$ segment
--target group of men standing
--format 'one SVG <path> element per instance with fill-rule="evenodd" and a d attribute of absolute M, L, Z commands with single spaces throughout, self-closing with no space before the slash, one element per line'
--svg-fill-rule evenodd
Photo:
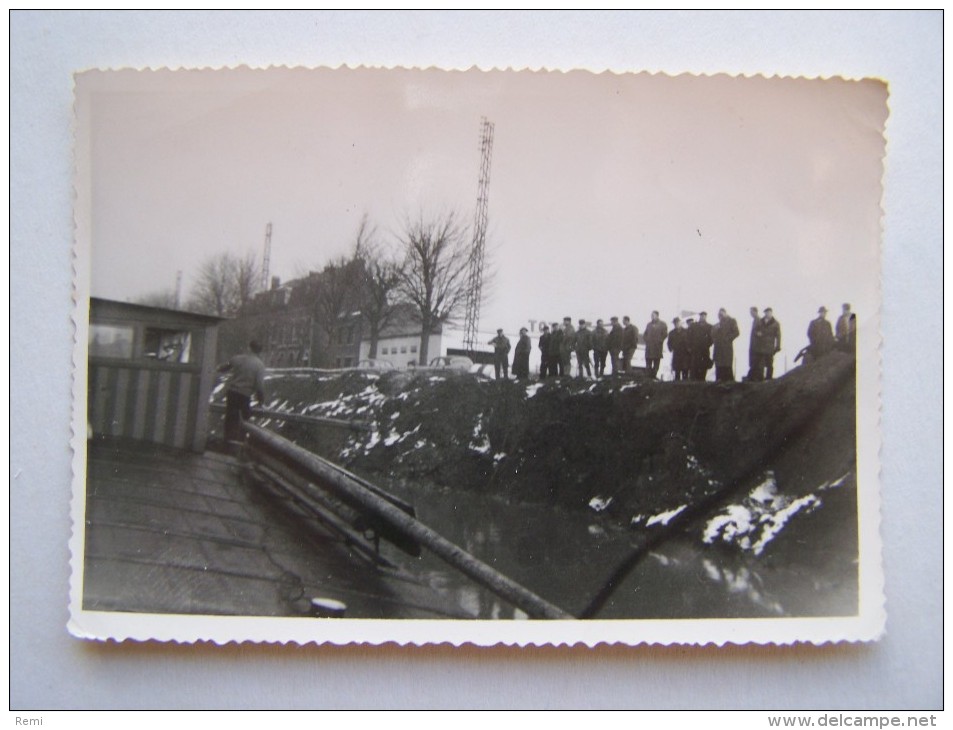
<path fill-rule="evenodd" d="M 737 321 L 721 307 L 716 324 L 709 323 L 705 311 L 683 321 L 677 316 L 672 321 L 672 329 L 653 311 L 644 331 L 645 353 L 645 370 L 650 377 L 657 378 L 665 345 L 671 353 L 674 379 L 704 381 L 710 369 L 714 366 L 716 382 L 734 382 L 734 341 L 741 335 Z M 618 317 L 611 317 L 608 329 L 600 318 L 593 328 L 582 318 L 574 328 L 571 317 L 564 317 L 562 323 L 542 324 L 538 345 L 541 353 L 540 378 L 572 375 L 572 354 L 576 355 L 577 377 L 605 376 L 607 362 L 611 364 L 612 374 L 629 373 L 639 339 L 639 329 L 625 315 L 620 323 Z M 769 306 L 761 313 L 756 306 L 751 308 L 752 325 L 749 346 L 749 370 L 743 380 L 756 382 L 773 379 L 773 358 L 781 349 L 781 327 Z M 809 350 L 815 359 L 836 348 L 852 352 L 856 338 L 856 318 L 845 303 L 843 313 L 836 323 L 836 332 L 826 319 L 827 310 L 823 306 L 808 328 Z M 524 326 L 514 354 L 513 374 L 519 379 L 528 377 L 531 340 Z M 495 347 L 496 378 L 507 377 L 509 342 L 501 328 L 490 344 Z"/>
<path fill-rule="evenodd" d="M 700 312 L 697 321 L 692 318 L 687 318 L 684 325 L 678 316 L 673 319 L 673 329 L 668 336 L 667 346 L 672 355 L 672 367 L 675 380 L 705 380 L 711 367 L 715 367 L 717 382 L 733 381 L 734 341 L 740 334 L 737 322 L 723 307 L 718 313 L 718 322 L 713 325 L 707 321 L 707 312 Z M 648 342 L 646 359 L 648 364 Z"/>
<path fill-rule="evenodd" d="M 572 354 L 575 353 L 579 377 L 592 376 L 594 370 L 597 377 L 604 376 L 607 362 L 611 363 L 613 374 L 629 371 L 639 338 L 639 330 L 626 315 L 620 324 L 618 317 L 611 317 L 608 330 L 601 319 L 596 322 L 594 329 L 590 330 L 588 321 L 582 319 L 578 320 L 578 329 L 574 328 L 570 317 L 565 317 L 561 326 L 554 321 L 551 327 L 542 323 L 539 344 L 541 356 L 540 377 L 571 375 Z"/>

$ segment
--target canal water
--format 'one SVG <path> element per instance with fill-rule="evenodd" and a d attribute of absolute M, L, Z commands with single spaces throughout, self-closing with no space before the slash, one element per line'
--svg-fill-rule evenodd
<path fill-rule="evenodd" d="M 789 522 L 785 529 L 798 531 L 797 539 L 780 540 L 771 553 L 759 555 L 724 544 L 705 544 L 702 539 L 705 524 L 675 536 L 640 560 L 617 587 L 595 618 L 719 618 L 851 615 L 857 611 L 856 537 L 849 530 L 832 529 L 831 523 L 851 514 L 847 489 L 829 499 L 833 508 Z M 637 533 L 594 511 L 573 511 L 548 505 L 513 504 L 500 497 L 447 489 L 413 490 L 400 493 L 415 505 L 419 519 L 487 564 L 577 617 L 604 587 L 616 568 L 632 554 Z M 434 588 L 451 597 L 462 610 L 478 618 L 526 618 L 525 614 L 426 552 L 411 569 Z"/>

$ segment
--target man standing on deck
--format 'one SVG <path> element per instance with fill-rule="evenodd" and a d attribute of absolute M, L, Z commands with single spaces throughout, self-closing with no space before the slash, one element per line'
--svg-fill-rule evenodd
<path fill-rule="evenodd" d="M 230 376 L 226 388 L 226 411 L 224 427 L 226 442 L 241 442 L 243 438 L 241 424 L 243 420 L 248 420 L 251 415 L 251 397 L 255 395 L 260 405 L 265 403 L 264 381 L 265 367 L 259 356 L 262 349 L 258 341 L 252 340 L 249 344 L 250 353 L 235 355 L 226 363 L 217 368 L 220 373 L 229 372 Z"/>
<path fill-rule="evenodd" d="M 668 328 L 665 322 L 660 320 L 658 311 L 651 311 L 651 321 L 646 325 L 644 333 L 645 345 L 645 356 L 646 368 L 650 377 L 656 378 L 661 362 L 664 344 L 668 335 Z"/>

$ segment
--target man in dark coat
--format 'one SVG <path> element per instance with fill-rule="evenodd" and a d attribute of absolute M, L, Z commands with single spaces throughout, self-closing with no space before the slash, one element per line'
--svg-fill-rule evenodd
<path fill-rule="evenodd" d="M 815 359 L 819 358 L 827 354 L 833 350 L 835 346 L 834 334 L 830 322 L 826 319 L 827 313 L 826 307 L 821 306 L 818 311 L 818 317 L 813 320 L 810 324 L 807 332 L 811 353 Z"/>
<path fill-rule="evenodd" d="M 622 349 L 622 372 L 629 372 L 631 369 L 631 362 L 637 347 L 639 335 L 637 327 L 631 323 L 630 317 L 624 315 L 623 320 Z"/>
<path fill-rule="evenodd" d="M 562 375 L 561 354 L 563 331 L 557 322 L 553 322 L 551 326 L 551 338 L 549 342 L 549 351 L 550 373 L 553 376 Z"/>
<path fill-rule="evenodd" d="M 604 375 L 607 355 L 609 350 L 608 341 L 608 333 L 604 326 L 603 320 L 599 319 L 592 334 L 592 346 L 594 359 L 595 371 L 596 376 L 600 377 Z"/>
<path fill-rule="evenodd" d="M 656 378 L 661 362 L 665 342 L 668 335 L 668 328 L 665 322 L 660 320 L 658 311 L 652 311 L 650 322 L 646 325 L 644 333 L 645 347 L 645 360 L 648 373 L 652 378 Z"/>
<path fill-rule="evenodd" d="M 712 336 L 712 325 L 707 322 L 707 312 L 700 312 L 699 321 L 693 324 L 688 331 L 688 336 L 691 353 L 691 380 L 704 381 L 712 364 L 710 349 L 713 343 Z"/>
<path fill-rule="evenodd" d="M 736 320 L 728 315 L 725 309 L 721 308 L 718 313 L 718 323 L 713 327 L 712 336 L 714 346 L 713 355 L 716 373 L 716 382 L 729 382 L 734 381 L 733 366 L 733 342 L 740 334 Z"/>
<path fill-rule="evenodd" d="M 673 328 L 668 336 L 667 346 L 672 355 L 672 368 L 675 381 L 688 380 L 690 368 L 690 353 L 687 330 L 681 326 L 681 320 L 676 316 L 673 320 Z"/>
<path fill-rule="evenodd" d="M 610 318 L 610 329 L 607 340 L 608 346 L 608 351 L 611 359 L 613 376 L 621 372 L 621 360 L 620 356 L 622 348 L 623 329 L 619 322 L 618 317 L 614 316 Z"/>
<path fill-rule="evenodd" d="M 494 359 L 495 375 L 496 379 L 500 379 L 501 371 L 503 379 L 508 379 L 508 354 L 511 348 L 510 341 L 505 336 L 502 329 L 497 329 L 497 336 L 488 342 L 494 347 Z"/>
<path fill-rule="evenodd" d="M 743 379 L 749 381 L 755 381 L 755 377 L 758 360 L 756 349 L 756 343 L 760 335 L 761 322 L 758 307 L 750 307 L 749 312 L 752 318 L 752 324 L 749 343 L 749 370 L 747 376 Z"/>
<path fill-rule="evenodd" d="M 549 374 L 549 341 L 551 337 L 549 326 L 543 322 L 541 325 L 541 333 L 538 345 L 541 354 L 540 369 L 540 378 L 546 378 Z"/>
<path fill-rule="evenodd" d="M 781 348 L 781 332 L 779 322 L 774 318 L 772 308 L 768 307 L 764 311 L 764 315 L 759 322 L 755 347 L 757 358 L 754 381 L 769 380 L 773 378 L 773 357 Z"/>
<path fill-rule="evenodd" d="M 578 323 L 578 329 L 576 333 L 576 344 L 575 348 L 578 372 L 578 377 L 583 377 L 583 369 L 587 377 L 591 377 L 592 373 L 590 355 L 589 353 L 592 347 L 592 333 L 588 330 L 586 320 L 580 319 Z"/>
<path fill-rule="evenodd" d="M 564 317 L 562 329 L 562 338 L 560 344 L 560 367 L 562 375 L 571 375 L 571 365 L 572 355 L 576 346 L 576 334 L 571 322 L 571 317 Z"/>
<path fill-rule="evenodd" d="M 526 379 L 529 375 L 529 360 L 531 349 L 531 341 L 526 327 L 520 328 L 520 336 L 514 352 L 513 369 L 513 374 L 517 380 Z"/>

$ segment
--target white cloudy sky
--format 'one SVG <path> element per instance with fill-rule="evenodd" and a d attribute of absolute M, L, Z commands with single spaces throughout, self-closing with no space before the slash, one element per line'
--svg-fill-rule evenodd
<path fill-rule="evenodd" d="M 641 329 L 654 308 L 668 321 L 681 309 L 716 311 L 722 305 L 738 318 L 747 342 L 748 306 L 773 306 L 783 328 L 789 357 L 806 342 L 806 325 L 824 303 L 835 318 L 842 301 L 851 301 L 861 321 L 877 307 L 883 131 L 887 110 L 887 90 L 882 82 L 573 73 L 246 69 L 241 71 L 92 73 L 79 77 L 80 141 L 90 139 L 92 295 L 125 300 L 174 285 L 177 270 L 184 271 L 186 291 L 202 258 L 225 249 L 262 251 L 266 223 L 273 222 L 271 272 L 287 280 L 347 251 L 365 211 L 386 239 L 394 240 L 405 217 L 456 211 L 471 225 L 478 191 L 480 118 L 484 115 L 496 124 L 489 202 L 488 250 L 496 275 L 492 296 L 484 305 L 480 330 L 514 333 L 529 320 L 631 315 Z"/>

